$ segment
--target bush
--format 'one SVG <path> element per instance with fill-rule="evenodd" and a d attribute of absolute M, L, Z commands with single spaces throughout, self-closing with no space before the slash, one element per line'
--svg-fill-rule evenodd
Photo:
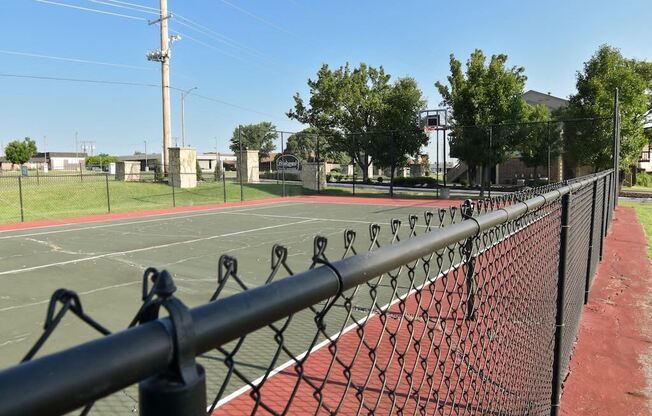
<path fill-rule="evenodd" d="M 380 176 L 377 178 L 377 182 L 379 183 L 383 183 L 383 178 L 384 177 Z"/>
<path fill-rule="evenodd" d="M 643 173 L 638 173 L 636 176 L 636 184 L 637 186 L 646 187 L 651 187 L 652 185 L 652 179 L 649 174 L 642 172 Z"/>
<path fill-rule="evenodd" d="M 331 175 L 332 174 L 336 173 L 340 174 L 341 172 L 342 171 L 338 168 L 334 168 L 330 170 Z"/>
<path fill-rule="evenodd" d="M 463 178 L 459 180 L 460 185 L 461 185 L 465 187 L 468 186 L 468 182 L 467 179 Z"/>
<path fill-rule="evenodd" d="M 342 180 L 347 178 L 347 177 L 343 175 L 338 175 L 340 176 L 336 176 L 335 178 L 337 182 L 341 182 Z"/>
<path fill-rule="evenodd" d="M 283 172 L 260 172 L 258 176 L 262 179 L 283 180 Z M 284 176 L 286 181 L 300 181 L 301 179 L 299 174 L 286 172 Z"/>
<path fill-rule="evenodd" d="M 158 182 L 162 182 L 164 179 L 164 177 L 162 169 L 161 162 L 157 159 L 155 163 L 154 181 Z"/>
<path fill-rule="evenodd" d="M 395 178 L 393 182 L 394 186 L 413 187 L 422 187 L 426 186 L 427 187 L 434 186 L 438 181 L 433 177 L 421 176 L 423 177 L 403 177 Z"/>
<path fill-rule="evenodd" d="M 331 174 L 326 174 L 326 182 L 331 182 L 332 176 Z"/>
<path fill-rule="evenodd" d="M 202 181 L 203 179 L 202 170 L 200 165 L 198 161 L 196 161 L 196 177 L 197 181 Z"/>

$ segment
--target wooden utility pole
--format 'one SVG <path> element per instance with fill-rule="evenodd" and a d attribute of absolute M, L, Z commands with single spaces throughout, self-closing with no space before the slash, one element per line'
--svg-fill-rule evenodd
<path fill-rule="evenodd" d="M 168 19 L 167 0 L 160 0 L 160 32 L 161 54 L 161 73 L 162 95 L 163 132 L 163 146 L 162 161 L 164 172 L 168 173 L 169 155 L 169 149 L 171 146 L 171 130 L 170 91 L 169 87 L 170 83 L 169 69 L 170 54 L 168 28 Z"/>

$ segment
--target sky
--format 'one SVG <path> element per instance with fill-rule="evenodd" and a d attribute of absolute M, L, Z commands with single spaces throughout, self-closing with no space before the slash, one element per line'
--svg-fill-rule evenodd
<path fill-rule="evenodd" d="M 186 143 L 201 152 L 228 151 L 228 142 L 236 125 L 270 121 L 280 130 L 297 131 L 303 127 L 285 116 L 297 92 L 308 99 L 307 82 L 325 62 L 332 67 L 363 62 L 373 66 L 382 66 L 394 78 L 409 76 L 415 78 L 428 101 L 428 108 L 439 108 L 441 99 L 433 83 L 447 80 L 450 53 L 464 62 L 476 47 L 488 54 L 506 53 L 509 65 L 523 66 L 528 79 L 525 87 L 565 98 L 574 93 L 576 73 L 602 43 L 620 48 L 624 56 L 652 61 L 652 9 L 648 0 L 600 1 L 550 1 L 497 0 L 491 1 L 283 0 L 168 0 L 171 33 L 182 37 L 172 45 L 171 86 L 180 89 L 198 88 L 185 99 Z M 94 153 L 125 155 L 140 151 L 160 151 L 162 144 L 160 64 L 146 61 L 145 52 L 159 48 L 159 27 L 147 23 L 155 18 L 159 0 L 0 0 L 0 140 L 2 145 L 27 136 L 36 140 L 40 151 L 75 151 L 75 141 L 95 141 Z M 180 93 L 172 90 L 172 142 L 181 144 Z M 111 84 L 55 80 L 51 78 L 115 82 Z M 425 149 L 434 154 L 433 142 Z"/>

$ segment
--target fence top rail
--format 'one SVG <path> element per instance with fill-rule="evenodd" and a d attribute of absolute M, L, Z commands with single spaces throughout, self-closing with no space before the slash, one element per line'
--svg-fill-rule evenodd
<path fill-rule="evenodd" d="M 196 345 L 196 354 L 201 354 L 304 309 L 424 256 L 504 223 L 518 218 L 529 212 L 559 199 L 611 174 L 610 170 L 587 176 L 549 192 L 430 232 L 377 250 L 363 253 L 320 267 L 204 305 L 191 309 Z M 0 415 L 40 414 L 45 415 L 66 413 L 165 370 L 173 358 L 173 327 L 169 318 L 162 318 L 0 371 Z"/>

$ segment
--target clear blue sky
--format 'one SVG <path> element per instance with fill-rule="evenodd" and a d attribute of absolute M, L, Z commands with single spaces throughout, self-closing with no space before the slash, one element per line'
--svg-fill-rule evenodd
<path fill-rule="evenodd" d="M 433 108 L 441 101 L 433 82 L 446 79 L 450 52 L 465 62 L 473 48 L 481 48 L 487 54 L 508 53 L 510 64 L 526 67 L 527 88 L 565 97 L 574 92 L 575 73 L 600 44 L 607 43 L 621 49 L 625 56 L 652 61 L 652 10 L 649 1 L 514 1 L 256 0 L 169 0 L 169 10 L 209 29 L 199 33 L 182 24 L 188 22 L 174 17 L 170 26 L 184 37 L 173 46 L 171 85 L 180 88 L 198 87 L 198 94 L 238 106 L 234 107 L 190 95 L 186 102 L 187 141 L 201 152 L 214 150 L 216 137 L 219 151 L 226 151 L 233 128 L 239 124 L 269 120 L 282 130 L 299 130 L 301 126 L 285 117 L 295 92 L 307 95 L 306 79 L 313 76 L 323 62 L 336 67 L 348 62 L 383 66 L 393 77 L 414 76 Z M 160 82 L 159 64 L 146 61 L 144 52 L 158 47 L 158 26 L 148 26 L 146 21 L 84 11 L 31 0 L 0 0 L 0 73 L 155 84 Z M 47 136 L 47 150 L 73 151 L 76 130 L 80 140 L 96 140 L 98 153 L 127 154 L 143 150 L 143 140 L 148 139 L 149 150 L 160 151 L 161 131 L 160 89 L 155 87 L 106 85 L 0 77 L 0 139 L 3 143 L 30 135 L 42 149 L 43 136 Z M 110 7 L 107 0 L 47 0 L 153 20 L 155 16 L 133 10 Z M 172 92 L 173 137 L 180 137 L 179 93 Z M 14 53 L 47 55 L 122 65 L 114 66 L 31 57 Z M 120 0 L 153 8 L 158 7 L 158 0 Z"/>

